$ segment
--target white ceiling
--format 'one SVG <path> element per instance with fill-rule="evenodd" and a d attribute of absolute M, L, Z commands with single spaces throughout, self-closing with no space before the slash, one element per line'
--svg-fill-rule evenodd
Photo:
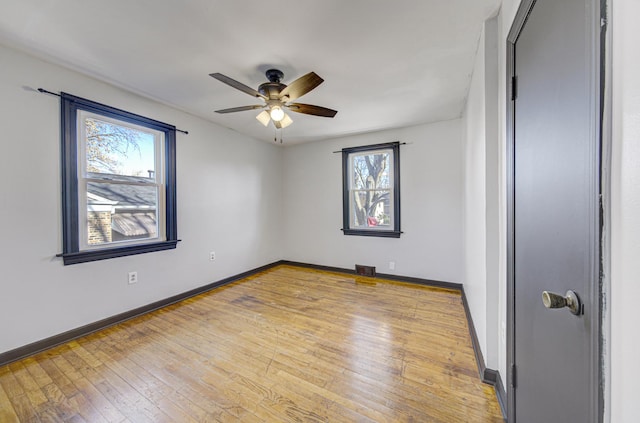
<path fill-rule="evenodd" d="M 260 103 L 256 99 L 209 77 L 209 73 L 220 72 L 253 88 L 266 81 L 264 71 L 273 67 L 283 70 L 285 84 L 313 70 L 326 81 L 298 101 L 339 110 L 334 119 L 289 113 L 295 122 L 283 132 L 285 144 L 297 143 L 456 118 L 462 115 L 483 21 L 497 11 L 500 0 L 226 0 L 0 0 L 0 43 L 18 48 L 175 107 L 255 138 L 273 142 L 274 126 L 265 128 L 254 117 L 260 111 L 248 111 L 231 114 L 216 114 L 214 110 Z M 58 87 L 43 87 L 54 91 Z"/>

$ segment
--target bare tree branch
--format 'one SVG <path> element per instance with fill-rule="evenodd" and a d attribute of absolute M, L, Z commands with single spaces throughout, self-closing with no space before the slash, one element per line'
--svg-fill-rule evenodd
<path fill-rule="evenodd" d="M 118 168 L 122 163 L 115 157 L 119 156 L 127 158 L 131 151 L 137 151 L 140 155 L 140 147 L 138 143 L 140 138 L 140 132 L 133 129 L 90 118 L 85 120 L 87 146 L 86 144 L 87 166 L 88 172 L 113 173 L 117 173 Z"/>

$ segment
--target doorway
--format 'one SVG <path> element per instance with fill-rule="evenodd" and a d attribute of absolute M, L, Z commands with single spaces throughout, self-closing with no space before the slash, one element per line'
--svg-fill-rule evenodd
<path fill-rule="evenodd" d="M 600 0 L 522 0 L 508 38 L 507 72 L 511 85 L 508 107 L 507 154 L 508 236 L 507 247 L 508 365 L 507 369 L 508 417 L 510 422 L 596 422 L 601 420 L 602 404 L 600 364 L 601 314 L 600 266 L 601 214 L 601 31 Z"/>

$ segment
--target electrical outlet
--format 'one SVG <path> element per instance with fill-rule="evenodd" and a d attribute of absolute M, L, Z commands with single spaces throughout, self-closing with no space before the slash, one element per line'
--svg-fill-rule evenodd
<path fill-rule="evenodd" d="M 216 255 L 214 251 L 211 251 L 209 256 L 209 260 L 211 261 L 215 261 L 216 259 Z"/>
<path fill-rule="evenodd" d="M 395 270 L 395 263 L 394 261 L 390 261 L 389 264 L 389 270 Z"/>
<path fill-rule="evenodd" d="M 128 283 L 130 284 L 134 284 L 138 282 L 138 277 L 137 272 L 133 271 L 128 273 Z"/>

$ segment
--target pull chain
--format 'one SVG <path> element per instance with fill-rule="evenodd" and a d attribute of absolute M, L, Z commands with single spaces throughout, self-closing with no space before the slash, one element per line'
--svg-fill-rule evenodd
<path fill-rule="evenodd" d="M 277 142 L 278 128 L 274 129 L 274 142 L 277 143 Z M 284 130 L 285 129 L 280 129 L 280 141 L 281 145 L 283 142 L 283 138 L 282 134 Z"/>

